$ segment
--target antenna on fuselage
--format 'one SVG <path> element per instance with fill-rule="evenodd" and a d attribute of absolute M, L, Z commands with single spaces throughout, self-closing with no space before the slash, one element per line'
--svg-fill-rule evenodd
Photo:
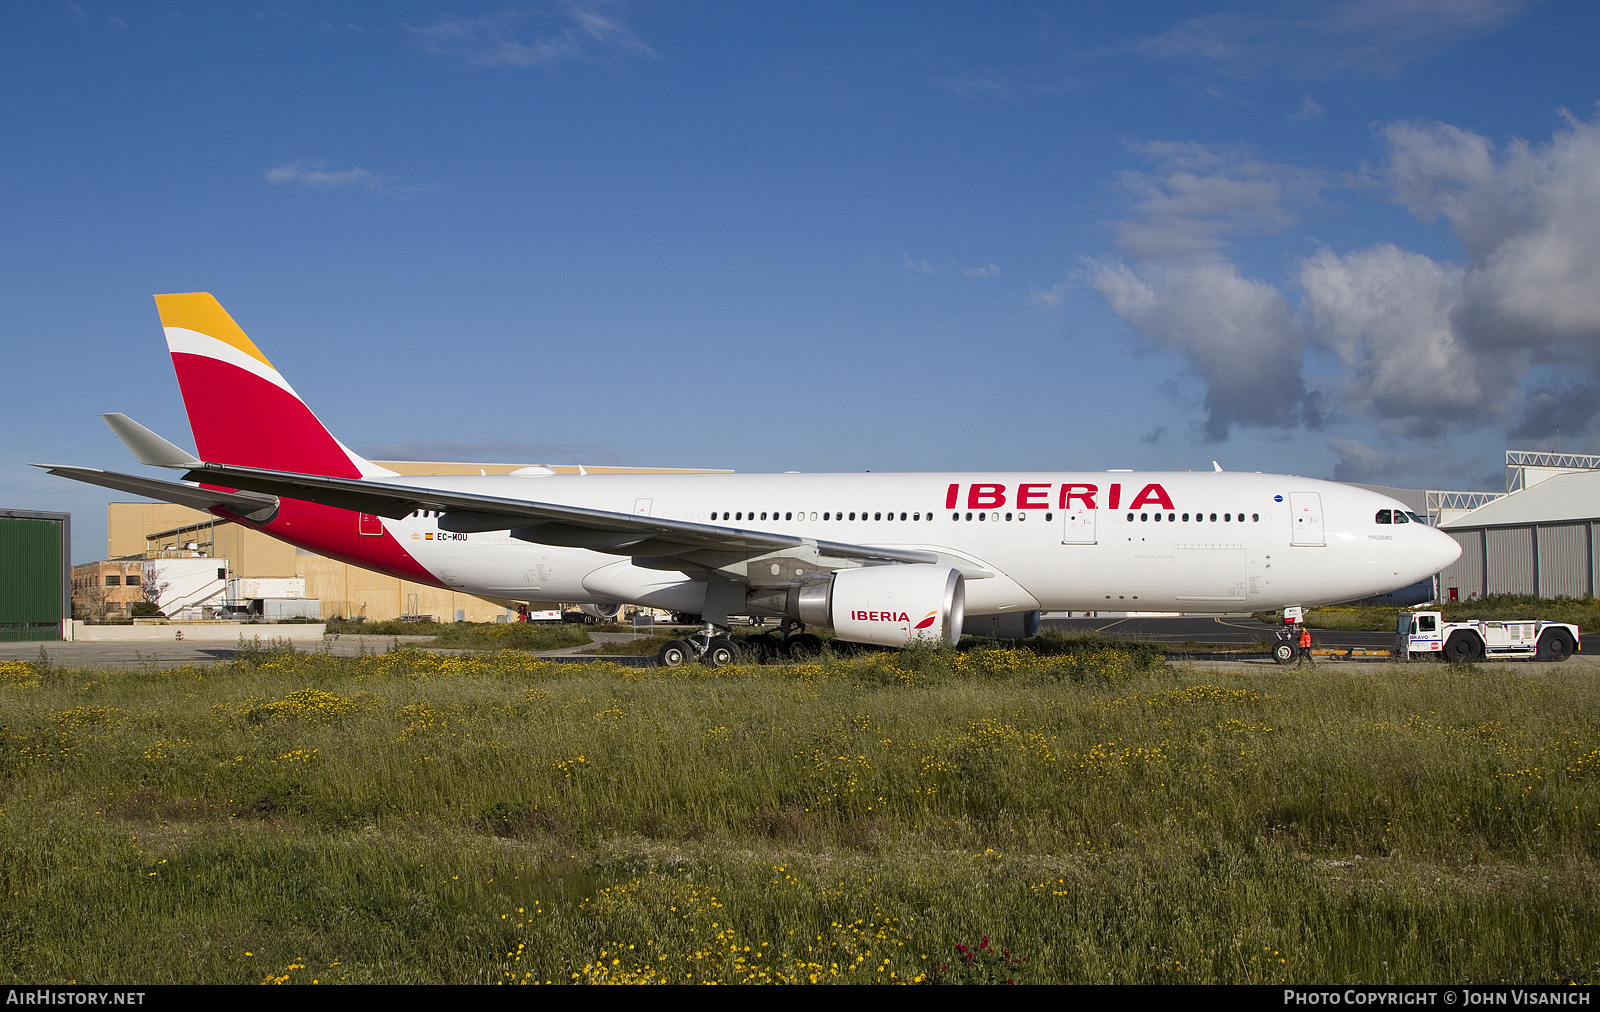
<path fill-rule="evenodd" d="M 1214 460 L 1212 461 L 1214 472 L 1219 473 L 1223 472 L 1223 469 L 1217 461 Z"/>

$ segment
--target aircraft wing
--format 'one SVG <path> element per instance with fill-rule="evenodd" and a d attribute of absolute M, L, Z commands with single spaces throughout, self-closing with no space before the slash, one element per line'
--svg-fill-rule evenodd
<path fill-rule="evenodd" d="M 784 534 L 408 485 L 383 479 L 352 479 L 207 463 L 188 470 L 186 480 L 246 490 L 261 496 L 290 498 L 399 520 L 418 509 L 440 511 L 439 527 L 461 533 L 509 531 L 518 539 L 537 543 L 588 549 L 621 556 L 668 557 L 699 551 L 764 554 L 814 544 L 819 554 L 836 558 L 931 564 L 941 557 L 933 552 L 804 539 Z M 192 495 L 205 489 L 115 474 L 116 479 L 184 490 Z M 51 472 L 83 480 L 90 469 L 61 468 Z M 161 498 L 161 493 L 139 492 Z"/>
<path fill-rule="evenodd" d="M 223 491 L 204 488 L 189 484 L 116 473 L 91 468 L 65 465 L 35 465 L 46 469 L 48 473 L 137 495 L 207 511 L 217 506 L 225 507 L 235 514 L 261 522 L 269 521 L 278 508 L 278 496 L 247 491 Z"/>

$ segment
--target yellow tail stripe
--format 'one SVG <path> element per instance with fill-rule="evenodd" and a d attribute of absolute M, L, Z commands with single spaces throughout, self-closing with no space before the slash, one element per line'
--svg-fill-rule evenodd
<path fill-rule="evenodd" d="M 199 292 L 176 294 L 160 294 L 154 295 L 163 327 L 177 327 L 201 333 L 221 341 L 258 360 L 269 368 L 274 368 L 270 363 L 211 294 Z"/>

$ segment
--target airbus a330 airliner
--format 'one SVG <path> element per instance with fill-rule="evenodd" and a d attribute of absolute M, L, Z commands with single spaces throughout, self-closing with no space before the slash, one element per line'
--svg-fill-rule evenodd
<path fill-rule="evenodd" d="M 713 664 L 738 660 L 738 649 L 725 634 L 730 616 L 780 617 L 784 645 L 797 654 L 817 644 L 804 628 L 831 628 L 843 640 L 901 647 L 920 637 L 954 644 L 965 629 L 1025 635 L 1048 610 L 1242 612 L 1344 601 L 1396 590 L 1435 574 L 1459 556 L 1459 545 L 1392 499 L 1349 485 L 1282 475 L 1229 472 L 918 474 L 674 474 L 558 475 L 540 466 L 495 476 L 402 476 L 365 460 L 334 438 L 211 294 L 187 293 L 155 296 L 194 437 L 197 457 L 120 414 L 103 416 L 142 464 L 186 471 L 180 483 L 73 466 L 48 467 L 54 474 L 207 511 L 324 555 L 405 579 L 501 600 L 647 606 L 703 616 L 703 632 L 663 653 L 668 664 L 700 656 Z"/>

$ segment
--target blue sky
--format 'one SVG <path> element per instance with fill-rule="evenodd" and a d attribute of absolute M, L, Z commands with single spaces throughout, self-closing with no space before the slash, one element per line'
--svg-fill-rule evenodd
<path fill-rule="evenodd" d="M 744 471 L 1228 468 L 1432 487 L 1497 488 L 1505 447 L 1600 450 L 1600 5 L 1486 0 L 1300 3 L 806 4 L 559 2 L 533 5 L 128 3 L 82 0 L 9 5 L 0 14 L 0 305 L 5 358 L 0 506 L 73 511 L 78 560 L 103 556 L 105 494 L 27 469 L 31 460 L 139 470 L 96 415 L 121 410 L 182 443 L 190 440 L 150 294 L 204 289 L 216 295 L 338 436 L 369 456 L 729 467 Z"/>

